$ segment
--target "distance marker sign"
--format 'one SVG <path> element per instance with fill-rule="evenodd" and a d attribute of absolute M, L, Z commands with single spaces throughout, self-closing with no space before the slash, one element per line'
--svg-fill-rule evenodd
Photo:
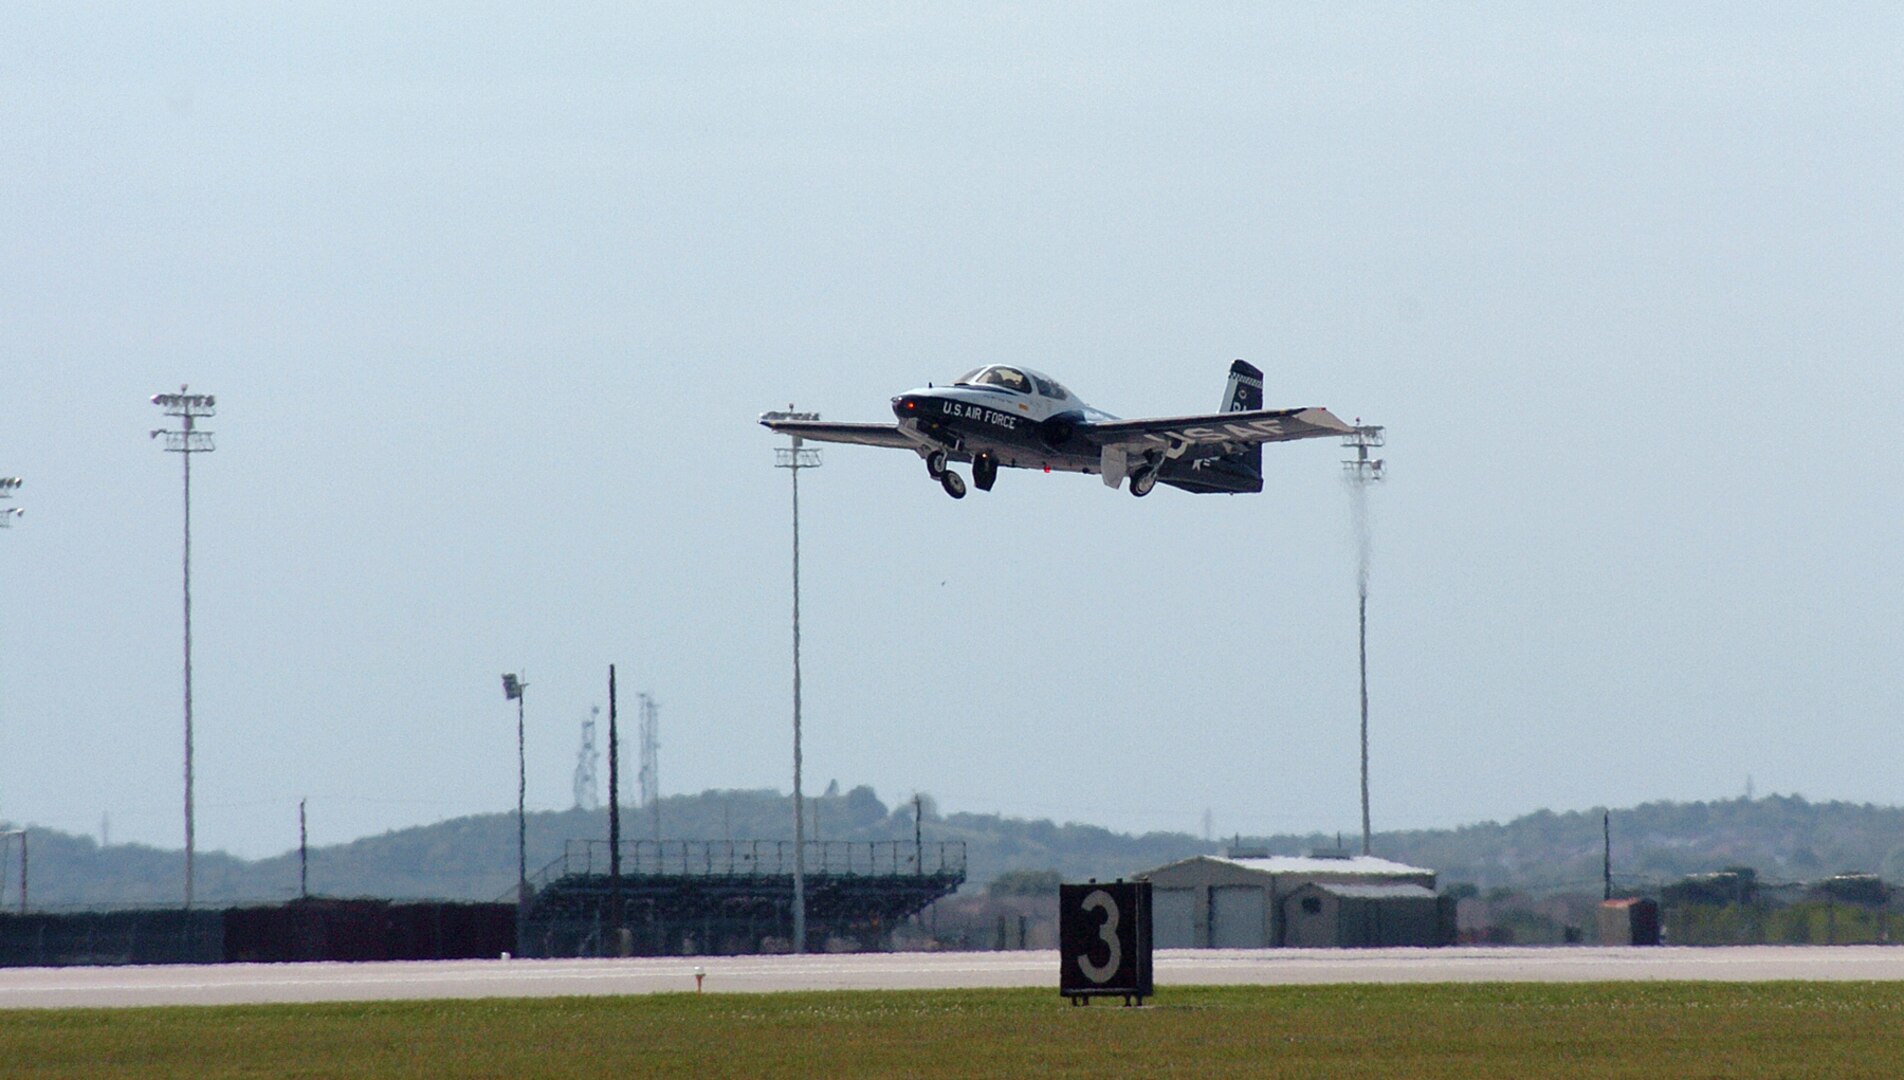
<path fill-rule="evenodd" d="M 1153 995 L 1150 882 L 1117 882 L 1060 885 L 1060 921 L 1061 993 L 1079 1005 L 1092 996 L 1119 996 L 1141 1003 L 1144 997 Z"/>

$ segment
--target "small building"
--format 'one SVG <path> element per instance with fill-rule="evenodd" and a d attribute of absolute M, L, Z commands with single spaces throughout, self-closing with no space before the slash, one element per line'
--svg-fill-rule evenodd
<path fill-rule="evenodd" d="M 1350 885 L 1329 883 L 1312 883 L 1299 887 L 1283 900 L 1283 945 L 1309 948 L 1430 947 L 1449 943 L 1452 939 L 1454 902 L 1443 903 L 1432 889 L 1413 884 Z"/>
<path fill-rule="evenodd" d="M 1758 901 L 1760 889 L 1755 869 L 1747 867 L 1732 867 L 1721 871 L 1688 875 L 1677 882 L 1664 886 L 1661 892 L 1662 907 L 1673 907 L 1691 904 L 1722 906 L 1730 904 L 1748 905 Z"/>
<path fill-rule="evenodd" d="M 1134 876 L 1152 882 L 1153 941 L 1157 948 L 1259 948 L 1289 945 L 1283 901 L 1305 886 L 1319 884 L 1350 886 L 1414 886 L 1440 905 L 1434 895 L 1435 871 L 1369 856 L 1353 856 L 1341 850 L 1324 850 L 1301 856 L 1269 856 L 1252 853 L 1229 856 L 1194 856 Z M 1452 905 L 1448 905 L 1449 933 L 1407 944 L 1439 944 L 1452 939 Z M 1390 896 L 1384 903 L 1419 903 L 1420 893 Z"/>
<path fill-rule="evenodd" d="M 1880 877 L 1874 874 L 1860 872 L 1848 872 L 1837 874 L 1813 884 L 1808 891 L 1813 898 L 1860 905 L 1873 908 L 1884 906 L 1890 899 L 1892 890 Z"/>
<path fill-rule="evenodd" d="M 1660 944 L 1660 911 L 1658 902 L 1645 898 L 1617 898 L 1603 901 L 1597 912 L 1599 944 L 1610 946 L 1656 946 Z"/>

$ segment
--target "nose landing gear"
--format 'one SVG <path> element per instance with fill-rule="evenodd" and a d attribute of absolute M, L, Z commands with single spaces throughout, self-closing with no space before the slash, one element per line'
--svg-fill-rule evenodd
<path fill-rule="evenodd" d="M 940 483 L 944 491 L 955 500 L 964 498 L 968 489 L 963 478 L 949 467 L 946 450 L 934 449 L 927 454 L 925 458 L 928 475 Z M 987 455 L 980 455 L 974 459 L 974 480 L 982 490 L 989 490 L 996 475 L 996 462 Z"/>

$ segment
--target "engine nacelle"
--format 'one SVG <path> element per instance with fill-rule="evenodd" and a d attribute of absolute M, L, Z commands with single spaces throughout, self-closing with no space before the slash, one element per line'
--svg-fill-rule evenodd
<path fill-rule="evenodd" d="M 1063 451 L 1076 438 L 1076 425 L 1068 418 L 1061 415 L 1048 418 L 1041 424 L 1040 438 L 1044 445 L 1054 451 Z"/>

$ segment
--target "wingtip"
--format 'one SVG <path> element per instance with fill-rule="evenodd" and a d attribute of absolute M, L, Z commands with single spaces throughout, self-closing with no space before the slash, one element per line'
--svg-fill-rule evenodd
<path fill-rule="evenodd" d="M 1334 414 L 1326 407 L 1319 407 L 1308 411 L 1315 415 L 1308 418 L 1319 427 L 1331 430 L 1338 434 L 1351 434 L 1357 430 L 1355 425 L 1347 424 Z"/>

